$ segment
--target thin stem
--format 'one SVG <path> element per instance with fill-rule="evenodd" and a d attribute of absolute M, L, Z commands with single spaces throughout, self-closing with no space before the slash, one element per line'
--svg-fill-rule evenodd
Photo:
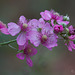
<path fill-rule="evenodd" d="M 16 38 L 15 40 L 8 41 L 6 42 L 0 43 L 0 46 L 5 45 L 7 45 L 11 43 L 16 42 Z"/>
<path fill-rule="evenodd" d="M 8 44 L 8 46 L 17 51 L 19 51 L 19 50 L 12 46 L 13 45 Z"/>

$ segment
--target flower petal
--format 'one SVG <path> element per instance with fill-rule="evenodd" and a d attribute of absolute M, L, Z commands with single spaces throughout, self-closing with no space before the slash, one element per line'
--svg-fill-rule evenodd
<path fill-rule="evenodd" d="M 25 41 L 27 42 L 23 45 L 19 45 L 19 50 L 23 50 L 27 47 L 28 43 L 28 41 Z"/>
<path fill-rule="evenodd" d="M 51 20 L 51 25 L 54 26 L 54 19 Z"/>
<path fill-rule="evenodd" d="M 25 44 L 27 39 L 26 38 L 26 33 L 24 32 L 22 32 L 18 35 L 17 40 L 18 45 L 24 45 Z"/>
<path fill-rule="evenodd" d="M 28 38 L 33 45 L 37 47 L 38 45 L 39 47 L 40 41 L 40 36 L 38 32 L 36 31 L 30 31 L 29 34 Z"/>
<path fill-rule="evenodd" d="M 4 24 L 4 23 L 0 21 L 0 30 L 2 28 L 6 28 L 6 24 Z"/>
<path fill-rule="evenodd" d="M 65 21 L 57 20 L 57 23 L 60 24 L 65 23 L 66 25 L 69 24 L 69 21 Z"/>
<path fill-rule="evenodd" d="M 40 14 L 44 20 L 50 20 L 51 18 L 51 16 L 50 11 L 46 10 L 45 11 L 40 13 Z"/>
<path fill-rule="evenodd" d="M 69 42 L 68 45 L 66 42 L 65 44 L 68 48 L 69 51 L 72 51 L 72 49 Z"/>
<path fill-rule="evenodd" d="M 27 21 L 25 17 L 24 16 L 20 16 L 19 21 L 19 22 L 23 24 L 26 23 L 27 23 Z"/>
<path fill-rule="evenodd" d="M 33 65 L 32 61 L 29 56 L 26 56 L 26 61 L 29 66 L 32 67 Z"/>
<path fill-rule="evenodd" d="M 45 24 L 45 22 L 43 18 L 40 18 L 39 21 L 40 23 Z"/>
<path fill-rule="evenodd" d="M 0 29 L 3 34 L 9 35 L 8 30 L 7 28 L 2 28 Z"/>
<path fill-rule="evenodd" d="M 21 28 L 15 23 L 11 22 L 9 23 L 8 24 L 8 32 L 13 36 L 14 36 L 20 32 L 21 30 Z"/>
<path fill-rule="evenodd" d="M 37 51 L 36 48 L 32 47 L 34 46 L 28 45 L 27 48 L 28 49 L 32 50 L 28 53 L 28 56 L 32 56 L 36 55 Z"/>
<path fill-rule="evenodd" d="M 25 57 L 23 53 L 19 53 L 15 56 L 18 56 L 16 57 L 22 60 L 24 60 Z"/>

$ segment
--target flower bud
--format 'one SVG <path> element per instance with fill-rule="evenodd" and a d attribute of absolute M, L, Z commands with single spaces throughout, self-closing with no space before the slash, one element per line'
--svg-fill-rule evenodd
<path fill-rule="evenodd" d="M 65 23 L 61 23 L 61 24 L 63 27 L 64 29 L 67 25 Z"/>
<path fill-rule="evenodd" d="M 40 32 L 41 32 L 42 28 L 38 28 L 37 31 Z"/>
<path fill-rule="evenodd" d="M 75 43 L 75 38 L 73 41 L 74 45 Z"/>
<path fill-rule="evenodd" d="M 66 32 L 69 33 L 69 29 L 67 28 L 66 27 Z"/>
<path fill-rule="evenodd" d="M 69 21 L 70 20 L 69 16 L 64 16 L 63 19 L 65 21 Z"/>

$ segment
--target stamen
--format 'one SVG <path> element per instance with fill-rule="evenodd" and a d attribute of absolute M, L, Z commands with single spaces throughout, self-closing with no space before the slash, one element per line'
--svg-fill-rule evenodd
<path fill-rule="evenodd" d="M 45 35 L 42 36 L 43 40 L 47 40 L 47 36 Z"/>
<path fill-rule="evenodd" d="M 28 25 L 25 23 L 24 25 L 23 23 L 23 28 L 27 28 Z"/>
<path fill-rule="evenodd" d="M 37 31 L 40 32 L 41 32 L 42 28 L 38 28 Z"/>
<path fill-rule="evenodd" d="M 30 53 L 31 51 L 31 49 L 28 49 L 27 52 Z"/>

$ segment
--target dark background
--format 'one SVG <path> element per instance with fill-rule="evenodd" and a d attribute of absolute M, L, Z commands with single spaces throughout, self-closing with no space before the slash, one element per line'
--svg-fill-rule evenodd
<path fill-rule="evenodd" d="M 33 60 L 34 65 L 33 67 L 29 67 L 26 63 L 26 60 L 21 60 L 16 57 L 17 51 L 7 46 L 4 46 L 0 47 L 0 75 L 75 75 L 75 51 L 73 50 L 72 52 L 68 51 L 67 47 L 64 44 L 63 40 L 61 39 L 57 41 L 59 46 L 52 49 L 54 50 L 50 51 L 46 48 L 42 46 L 42 45 L 37 48 L 38 52 L 35 56 L 32 57 L 32 62 Z M 20 16 L 23 15 L 28 19 L 32 19 L 34 18 L 39 19 L 41 17 L 40 14 L 41 11 L 54 9 L 56 11 L 63 15 L 64 15 L 68 14 L 70 17 L 70 25 L 71 23 L 74 27 L 75 25 L 75 0 L 0 0 L 0 20 L 7 24 L 9 22 L 17 22 Z M 2 42 L 10 40 L 16 38 L 16 37 L 7 36 L 3 34 L 0 33 L 0 42 Z M 12 45 L 16 47 L 17 47 L 17 45 L 13 43 Z"/>

